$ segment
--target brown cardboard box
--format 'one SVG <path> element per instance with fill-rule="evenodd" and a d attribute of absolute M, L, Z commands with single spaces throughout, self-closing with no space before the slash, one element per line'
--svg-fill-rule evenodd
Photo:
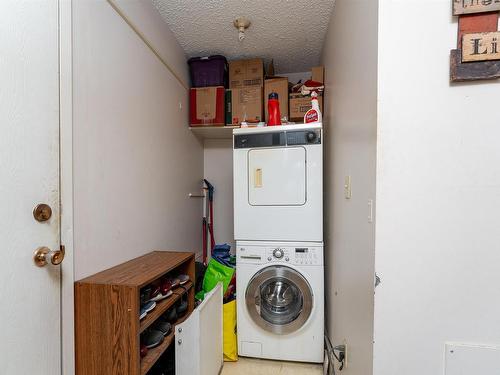
<path fill-rule="evenodd" d="M 278 95 L 281 116 L 288 116 L 288 110 L 289 106 L 288 99 L 288 78 L 284 77 L 273 77 L 275 78 L 266 79 L 264 85 L 264 103 L 265 117 L 266 123 L 268 120 L 268 102 L 269 94 L 275 91 Z"/>
<path fill-rule="evenodd" d="M 297 94 L 290 94 L 289 100 L 290 112 L 290 120 L 302 123 L 305 113 L 312 107 L 311 102 L 311 96 L 304 96 L 299 93 Z M 323 113 L 323 95 L 319 93 L 318 100 L 320 109 Z"/>
<path fill-rule="evenodd" d="M 238 125 L 243 121 L 258 122 L 263 121 L 263 91 L 262 87 L 244 87 L 240 88 L 231 89 L 232 107 L 232 125 Z"/>
<path fill-rule="evenodd" d="M 190 122 L 191 126 L 220 126 L 225 124 L 224 99 L 225 91 L 224 87 L 205 87 L 201 88 L 190 88 Z"/>
<path fill-rule="evenodd" d="M 258 58 L 254 59 L 231 61 L 229 63 L 229 86 L 231 89 L 236 88 L 247 86 L 255 86 L 262 87 L 264 82 L 264 75 L 263 60 Z"/>
<path fill-rule="evenodd" d="M 317 67 L 313 67 L 312 70 L 312 75 L 311 79 L 314 81 L 324 83 L 324 68 L 323 66 L 319 66 Z"/>

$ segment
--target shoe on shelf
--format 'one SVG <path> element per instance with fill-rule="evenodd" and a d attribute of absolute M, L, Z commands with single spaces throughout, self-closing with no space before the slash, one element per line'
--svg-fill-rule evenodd
<path fill-rule="evenodd" d="M 171 323 L 174 323 L 177 319 L 177 314 L 176 307 L 174 306 L 167 310 L 165 314 L 163 316 L 165 320 Z"/>
<path fill-rule="evenodd" d="M 155 322 L 152 327 L 153 327 L 153 329 L 157 330 L 163 333 L 163 336 L 166 336 L 171 332 L 172 328 L 171 324 L 167 321 L 161 318 Z"/>
<path fill-rule="evenodd" d="M 166 295 L 170 295 L 172 294 L 168 292 L 172 292 L 172 283 L 170 279 L 165 278 L 164 280 L 163 278 L 160 284 L 160 290 L 161 294 Z"/>
<path fill-rule="evenodd" d="M 172 288 L 175 288 L 179 286 L 180 285 L 180 281 L 179 278 L 175 277 L 176 278 L 171 278 L 170 281 L 172 285 Z"/>
<path fill-rule="evenodd" d="M 142 342 L 140 345 L 140 358 L 144 358 L 147 354 L 148 353 L 148 349 Z"/>
<path fill-rule="evenodd" d="M 155 285 L 151 287 L 151 291 L 149 296 L 149 300 L 148 301 L 152 300 L 155 297 L 159 294 L 160 294 L 160 287 L 159 285 Z"/>
<path fill-rule="evenodd" d="M 181 297 L 181 299 L 179 303 L 176 308 L 176 312 L 178 317 L 182 317 L 186 312 L 188 308 L 187 293 L 184 293 Z"/>
<path fill-rule="evenodd" d="M 146 347 L 148 349 L 154 348 L 162 343 L 164 339 L 164 336 L 162 332 L 155 329 L 151 329 L 149 330 L 148 330 L 142 335 L 141 340 L 142 342 Z"/>
<path fill-rule="evenodd" d="M 180 285 L 184 285 L 186 283 L 190 280 L 189 276 L 186 274 L 182 274 L 178 276 L 179 282 L 180 280 Z"/>
<path fill-rule="evenodd" d="M 149 301 L 142 305 L 141 304 L 140 315 L 140 319 L 142 319 L 150 312 L 156 307 L 156 302 L 152 301 Z"/>
<path fill-rule="evenodd" d="M 150 299 L 150 301 L 157 302 L 169 297 L 170 296 L 174 293 L 170 290 L 169 290 L 165 293 L 167 294 L 159 293 L 157 295 Z"/>
<path fill-rule="evenodd" d="M 145 304 L 149 300 L 152 289 L 150 286 L 146 286 L 148 287 L 143 288 L 140 293 L 140 303 L 141 305 Z"/>

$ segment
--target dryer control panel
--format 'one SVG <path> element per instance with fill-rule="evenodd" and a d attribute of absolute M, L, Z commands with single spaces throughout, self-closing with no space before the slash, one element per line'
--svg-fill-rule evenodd
<path fill-rule="evenodd" d="M 281 147 L 305 145 L 321 145 L 321 129 L 311 129 L 309 130 L 301 130 L 269 132 L 257 134 L 243 134 L 234 136 L 234 149 L 258 148 L 269 147 Z"/>

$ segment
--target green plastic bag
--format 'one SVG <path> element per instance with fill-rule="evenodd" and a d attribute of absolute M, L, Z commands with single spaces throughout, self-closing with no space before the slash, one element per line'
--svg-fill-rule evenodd
<path fill-rule="evenodd" d="M 235 271 L 235 269 L 230 267 L 225 266 L 213 259 L 210 259 L 207 269 L 204 276 L 202 287 L 203 290 L 196 294 L 196 298 L 203 301 L 204 294 L 212 290 L 216 286 L 218 282 L 222 282 L 223 286 L 223 294 L 225 294 L 231 281 Z"/>

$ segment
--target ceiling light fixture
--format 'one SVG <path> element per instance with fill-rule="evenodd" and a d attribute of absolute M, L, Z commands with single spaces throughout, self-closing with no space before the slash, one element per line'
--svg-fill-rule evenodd
<path fill-rule="evenodd" d="M 238 35 L 239 39 L 240 42 L 244 40 L 245 38 L 245 30 L 250 26 L 251 22 L 247 19 L 244 17 L 240 17 L 236 19 L 235 19 L 233 23 L 236 29 L 237 27 L 238 31 Z"/>

